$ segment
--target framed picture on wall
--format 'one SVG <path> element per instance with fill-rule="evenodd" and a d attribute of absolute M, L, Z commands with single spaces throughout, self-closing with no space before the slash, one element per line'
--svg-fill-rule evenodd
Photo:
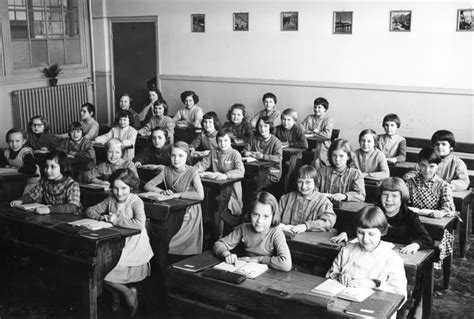
<path fill-rule="evenodd" d="M 333 14 L 333 34 L 352 34 L 353 18 L 353 12 L 351 11 L 335 11 Z"/>
<path fill-rule="evenodd" d="M 281 17 L 280 21 L 281 31 L 298 31 L 298 22 L 299 24 L 298 17 L 298 12 L 281 12 Z"/>
<path fill-rule="evenodd" d="M 474 22 L 473 24 L 474 9 L 459 9 L 457 13 L 457 31 L 474 31 Z"/>
<path fill-rule="evenodd" d="M 240 13 L 233 13 L 233 31 L 248 31 L 249 29 L 249 14 L 247 11 L 246 13 L 242 12 Z"/>
<path fill-rule="evenodd" d="M 396 11 L 390 11 L 390 31 L 397 32 L 407 32 L 411 31 L 411 23 L 412 11 L 404 10 L 398 10 Z"/>
<path fill-rule="evenodd" d="M 194 32 L 205 32 L 205 14 L 191 14 L 191 31 Z"/>

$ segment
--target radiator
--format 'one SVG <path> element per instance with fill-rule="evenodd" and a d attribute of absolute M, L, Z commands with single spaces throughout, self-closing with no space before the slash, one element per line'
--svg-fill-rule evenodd
<path fill-rule="evenodd" d="M 13 116 L 14 126 L 21 129 L 27 130 L 30 118 L 37 115 L 42 115 L 47 119 L 51 126 L 51 132 L 55 134 L 66 133 L 70 123 L 80 120 L 80 106 L 89 101 L 89 94 L 88 89 L 90 82 L 81 82 L 72 84 L 60 85 L 52 87 L 37 88 L 13 91 L 12 96 Z"/>

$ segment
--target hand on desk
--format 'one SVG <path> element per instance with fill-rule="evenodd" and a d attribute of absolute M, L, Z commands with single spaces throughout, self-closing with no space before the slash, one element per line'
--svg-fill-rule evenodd
<path fill-rule="evenodd" d="M 376 288 L 376 285 L 374 281 L 370 279 L 350 279 L 346 285 L 347 287 L 358 288 L 363 288 L 361 287 L 370 288 Z"/>
<path fill-rule="evenodd" d="M 348 240 L 348 236 L 346 232 L 341 232 L 340 234 L 331 238 L 330 237 L 330 241 L 336 243 L 347 242 Z"/>
<path fill-rule="evenodd" d="M 160 193 L 167 196 L 171 196 L 173 198 L 177 198 L 181 197 L 181 193 L 175 193 L 171 190 L 164 190 Z"/>
<path fill-rule="evenodd" d="M 400 253 L 405 254 L 409 254 L 409 253 L 413 254 L 419 250 L 420 249 L 420 245 L 417 243 L 413 243 L 399 249 Z"/>
<path fill-rule="evenodd" d="M 15 207 L 23 204 L 24 203 L 20 200 L 13 200 L 15 201 L 11 201 L 10 204 L 11 207 Z"/>
<path fill-rule="evenodd" d="M 397 163 L 397 159 L 395 158 L 387 158 L 387 161 L 389 165 L 395 165 Z"/>
<path fill-rule="evenodd" d="M 280 224 L 280 226 L 285 233 L 285 231 L 294 234 L 302 233 L 308 230 L 306 224 L 300 224 L 295 226 L 293 225 Z"/>
<path fill-rule="evenodd" d="M 334 194 L 333 194 L 329 197 L 328 195 L 328 198 L 332 201 L 338 202 L 341 201 L 347 200 L 347 198 L 348 198 L 346 194 L 338 193 Z"/>
<path fill-rule="evenodd" d="M 229 264 L 235 264 L 238 259 L 237 255 L 235 254 L 229 253 L 225 258 L 225 262 Z"/>
<path fill-rule="evenodd" d="M 282 148 L 288 148 L 289 147 L 289 143 L 287 142 L 281 142 Z"/>
<path fill-rule="evenodd" d="M 40 215 L 43 215 L 50 214 L 50 212 L 51 212 L 49 207 L 39 207 L 41 208 L 37 208 L 35 212 Z"/>
<path fill-rule="evenodd" d="M 239 259 L 239 260 L 247 262 L 251 262 L 260 263 L 260 257 L 241 257 L 237 259 Z"/>

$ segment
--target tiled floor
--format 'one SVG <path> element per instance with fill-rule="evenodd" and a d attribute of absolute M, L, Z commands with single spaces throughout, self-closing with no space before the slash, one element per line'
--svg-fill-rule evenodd
<path fill-rule="evenodd" d="M 78 311 L 82 299 L 79 290 L 73 287 L 56 286 L 53 282 L 40 281 L 37 276 L 31 274 L 31 270 L 27 266 L 19 267 L 12 265 L 7 265 L 8 269 L 0 269 L 0 318 L 27 318 L 31 319 L 62 318 L 77 318 L 81 317 Z M 435 289 L 434 306 L 432 318 L 474 318 L 474 244 L 469 244 L 465 260 L 460 258 L 456 249 L 449 290 L 440 290 L 442 280 L 438 278 L 435 282 Z M 99 318 L 127 318 L 126 309 L 118 313 L 112 313 L 109 309 L 108 300 L 103 296 L 99 300 Z M 150 317 L 146 308 L 143 296 L 140 296 L 141 305 L 138 318 Z M 153 293 L 154 302 L 163 298 Z M 147 286 L 157 286 L 150 281 Z M 474 236 L 471 236 L 471 241 L 474 240 Z"/>

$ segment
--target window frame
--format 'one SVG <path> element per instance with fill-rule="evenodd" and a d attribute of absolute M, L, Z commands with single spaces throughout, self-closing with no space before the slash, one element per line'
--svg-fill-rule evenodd
<path fill-rule="evenodd" d="M 11 81 L 36 80 L 45 79 L 41 71 L 46 65 L 35 67 L 16 69 L 13 66 L 14 64 L 12 48 L 13 41 L 11 35 L 10 23 L 8 5 L 8 1 L 0 1 L 0 16 L 1 20 L 0 29 L 0 33 L 3 39 L 3 46 L 0 42 L 0 60 L 3 55 L 3 74 L 0 74 L 0 82 Z M 87 0 L 78 0 L 78 21 L 79 27 L 81 54 L 81 63 L 61 65 L 63 72 L 67 74 L 65 77 L 90 76 L 89 67 L 90 51 L 90 37 L 88 9 Z"/>

